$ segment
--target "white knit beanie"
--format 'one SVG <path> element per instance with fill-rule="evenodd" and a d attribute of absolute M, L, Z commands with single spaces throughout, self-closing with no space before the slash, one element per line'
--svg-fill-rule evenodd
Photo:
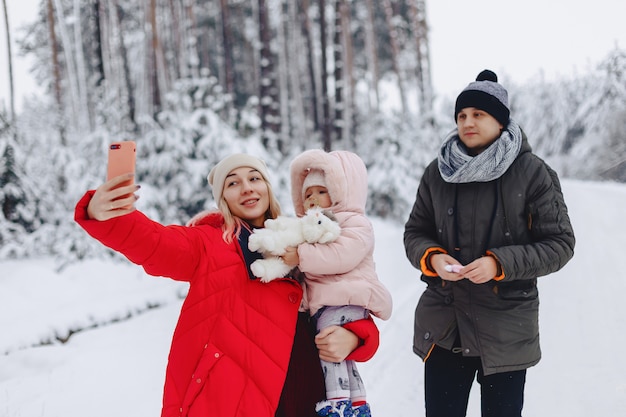
<path fill-rule="evenodd" d="M 307 189 L 313 186 L 321 186 L 327 188 L 325 180 L 324 172 L 317 169 L 313 169 L 308 173 L 303 182 L 302 189 L 303 200 L 305 200 L 305 194 Z"/>
<path fill-rule="evenodd" d="M 214 199 L 217 203 L 222 196 L 224 185 L 227 175 L 234 169 L 242 167 L 249 167 L 255 169 L 262 175 L 265 180 L 269 182 L 269 177 L 267 167 L 264 161 L 254 156 L 241 153 L 239 154 L 234 154 L 223 159 L 216 165 L 211 170 L 207 178 L 208 181 L 211 186 Z"/>

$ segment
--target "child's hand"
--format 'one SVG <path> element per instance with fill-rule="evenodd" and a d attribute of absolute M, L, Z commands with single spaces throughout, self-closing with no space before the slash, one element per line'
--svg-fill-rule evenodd
<path fill-rule="evenodd" d="M 284 263 L 289 266 L 293 268 L 299 265 L 299 256 L 297 251 L 297 247 L 287 247 L 286 249 L 285 247 L 285 252 L 281 257 Z"/>

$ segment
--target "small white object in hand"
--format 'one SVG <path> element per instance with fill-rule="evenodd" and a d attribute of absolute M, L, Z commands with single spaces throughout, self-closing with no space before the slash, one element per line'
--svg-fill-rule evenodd
<path fill-rule="evenodd" d="M 449 272 L 459 273 L 462 268 L 462 265 L 454 264 L 447 264 L 449 265 L 445 265 L 445 269 L 448 273 Z"/>

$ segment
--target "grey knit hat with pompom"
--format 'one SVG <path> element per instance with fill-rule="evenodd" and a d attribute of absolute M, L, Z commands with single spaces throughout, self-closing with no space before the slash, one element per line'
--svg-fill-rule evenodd
<path fill-rule="evenodd" d="M 489 70 L 484 70 L 478 74 L 475 82 L 470 83 L 459 95 L 456 100 L 454 117 L 456 121 L 458 115 L 463 108 L 472 107 L 485 111 L 495 118 L 499 123 L 506 127 L 509 121 L 510 111 L 508 101 L 508 94 L 505 88 L 500 85 L 496 74 Z"/>

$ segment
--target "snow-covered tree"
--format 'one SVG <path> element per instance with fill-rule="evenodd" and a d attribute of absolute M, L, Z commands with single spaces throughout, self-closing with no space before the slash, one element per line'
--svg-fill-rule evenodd
<path fill-rule="evenodd" d="M 368 166 L 370 191 L 368 210 L 371 214 L 404 222 L 424 168 L 436 155 L 441 139 L 455 126 L 451 116 L 455 97 L 436 97 L 432 115 L 416 111 L 416 100 L 428 79 L 423 67 L 421 84 L 417 81 L 416 52 L 416 1 L 400 0 L 358 2 L 347 0 L 289 2 L 282 0 L 211 2 L 155 0 L 140 3 L 130 0 L 48 0 L 40 2 L 37 19 L 14 37 L 21 53 L 30 55 L 34 63 L 33 75 L 49 96 L 26 102 L 22 111 L 12 122 L 5 113 L 0 121 L 1 195 L 4 208 L 0 226 L 0 257 L 55 254 L 61 265 L 86 256 L 112 256 L 75 226 L 72 213 L 77 200 L 88 189 L 98 186 L 105 178 L 107 144 L 119 140 L 136 140 L 138 148 L 137 179 L 142 185 L 139 208 L 165 223 L 184 223 L 197 212 L 214 204 L 205 176 L 218 160 L 235 151 L 260 155 L 269 164 L 273 185 L 286 213 L 291 211 L 289 163 L 295 155 L 308 148 L 347 149 L 360 154 Z M 625 180 L 626 86 L 626 51 L 616 48 L 596 70 L 559 82 L 538 79 L 524 85 L 506 85 L 510 92 L 512 113 L 528 135 L 532 147 L 564 177 Z M 350 140 L 332 142 L 332 125 L 349 130 Z M 343 35 L 335 37 L 336 56 L 332 55 L 333 20 Z"/>
<path fill-rule="evenodd" d="M 25 249 L 23 246 L 28 237 L 39 225 L 39 221 L 36 216 L 37 204 L 33 194 L 29 192 L 23 181 L 25 175 L 23 167 L 20 163 L 23 157 L 22 150 L 19 145 L 14 139 L 13 128 L 8 127 L 0 131 L 0 258 L 24 256 Z"/>

